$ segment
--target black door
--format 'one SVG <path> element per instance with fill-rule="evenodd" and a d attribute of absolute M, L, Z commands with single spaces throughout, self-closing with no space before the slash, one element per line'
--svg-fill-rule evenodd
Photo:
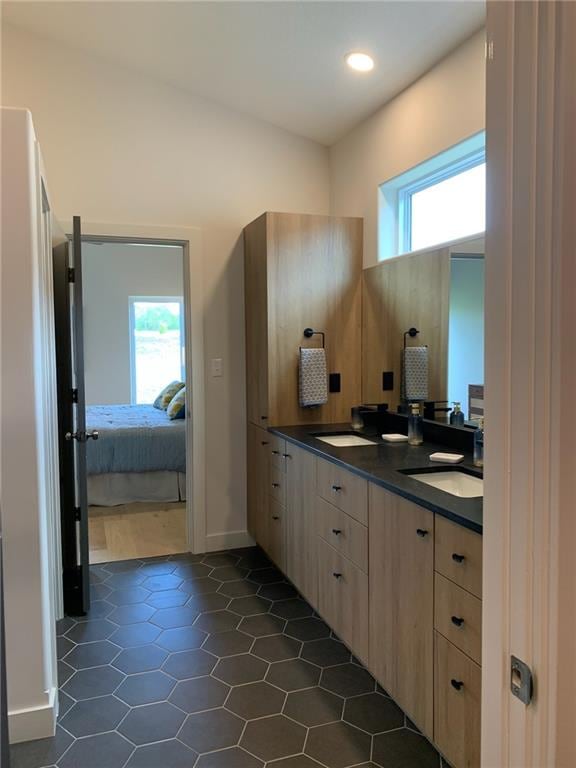
<path fill-rule="evenodd" d="M 56 342 L 61 508 L 64 608 L 68 615 L 84 615 L 90 607 L 88 521 L 86 466 L 86 441 L 90 438 L 97 439 L 97 433 L 87 434 L 86 429 L 85 410 L 82 308 L 81 231 L 80 217 L 74 217 L 72 241 L 63 244 L 54 249 L 54 290 Z"/>

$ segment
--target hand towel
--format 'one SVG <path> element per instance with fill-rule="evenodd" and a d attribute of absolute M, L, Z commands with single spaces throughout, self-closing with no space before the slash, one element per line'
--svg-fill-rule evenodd
<path fill-rule="evenodd" d="M 300 348 L 299 367 L 299 394 L 301 407 L 312 407 L 322 405 L 326 403 L 328 399 L 327 374 L 327 368 L 325 348 Z"/>
<path fill-rule="evenodd" d="M 403 351 L 403 399 L 408 401 L 428 399 L 428 348 L 425 346 L 412 346 L 406 347 Z"/>

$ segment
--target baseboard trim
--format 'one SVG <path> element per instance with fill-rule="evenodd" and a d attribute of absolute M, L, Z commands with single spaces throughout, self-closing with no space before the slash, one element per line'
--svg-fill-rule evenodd
<path fill-rule="evenodd" d="M 47 693 L 47 703 L 42 706 L 12 711 L 8 712 L 9 735 L 10 743 L 16 743 L 51 737 L 55 734 L 58 706 L 58 691 L 55 686 Z"/>
<path fill-rule="evenodd" d="M 254 546 L 255 542 L 247 531 L 232 531 L 232 532 L 209 534 L 206 535 L 206 552 L 212 552 L 222 550 L 249 547 Z"/>

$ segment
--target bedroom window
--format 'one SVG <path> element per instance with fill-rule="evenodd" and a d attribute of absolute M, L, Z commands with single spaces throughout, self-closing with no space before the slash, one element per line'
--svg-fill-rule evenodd
<path fill-rule="evenodd" d="M 172 380 L 184 380 L 185 373 L 184 352 L 184 317 L 182 297 L 129 297 L 129 310 L 131 359 L 131 404 L 151 404 L 160 391 Z"/>

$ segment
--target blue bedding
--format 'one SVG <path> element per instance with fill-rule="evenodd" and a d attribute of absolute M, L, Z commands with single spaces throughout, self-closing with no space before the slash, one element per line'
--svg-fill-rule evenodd
<path fill-rule="evenodd" d="M 159 471 L 186 472 L 185 420 L 170 420 L 165 411 L 157 409 L 150 405 L 100 405 L 86 407 L 87 430 L 98 430 L 100 439 L 87 441 L 87 474 L 92 475 L 96 474 Z"/>

